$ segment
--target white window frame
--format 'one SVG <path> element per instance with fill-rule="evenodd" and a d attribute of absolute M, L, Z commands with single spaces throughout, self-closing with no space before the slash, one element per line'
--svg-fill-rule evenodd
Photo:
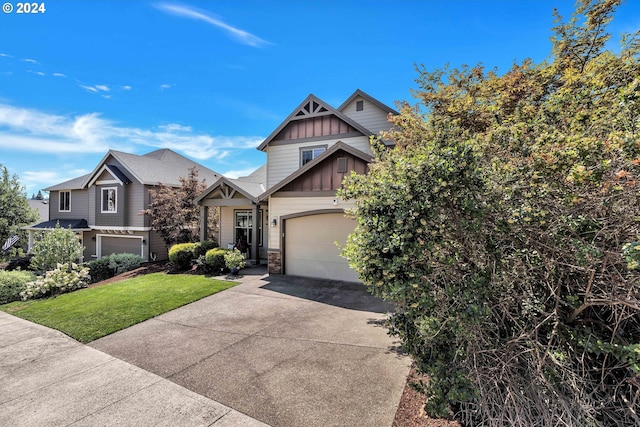
<path fill-rule="evenodd" d="M 58 205 L 59 209 L 59 212 L 70 212 L 71 210 L 71 191 L 69 190 L 65 190 L 63 191 L 59 191 L 59 201 Z M 63 194 L 67 194 L 66 199 L 67 199 L 65 204 L 67 208 L 68 209 L 63 209 Z"/>
<path fill-rule="evenodd" d="M 300 148 L 300 165 L 301 167 L 312 161 L 314 159 L 323 153 L 327 150 L 327 145 L 322 145 L 324 146 L 318 146 L 306 147 Z M 304 159 L 304 153 L 307 152 L 311 152 L 311 159 L 310 159 L 305 162 Z"/>
<path fill-rule="evenodd" d="M 101 213 L 117 213 L 118 204 L 117 201 L 117 187 L 103 187 L 105 188 L 101 188 L 101 194 L 100 198 L 101 208 Z M 108 191 L 113 191 L 113 199 L 114 209 L 112 210 L 108 209 L 109 207 L 108 205 L 105 210 L 105 199 L 106 201 L 104 194 L 105 191 L 110 192 Z"/>

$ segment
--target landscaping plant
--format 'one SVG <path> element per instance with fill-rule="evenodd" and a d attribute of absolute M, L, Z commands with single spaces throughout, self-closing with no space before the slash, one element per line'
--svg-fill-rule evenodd
<path fill-rule="evenodd" d="M 0 304 L 3 304 L 14 301 L 19 301 L 21 298 L 20 293 L 25 289 L 27 282 L 33 281 L 35 279 L 35 275 L 33 272 L 16 270 L 12 271 L 8 271 L 0 270 Z"/>
<path fill-rule="evenodd" d="M 42 231 L 36 239 L 33 246 L 32 251 L 33 256 L 30 262 L 30 267 L 39 272 L 45 272 L 54 268 L 59 264 L 73 263 L 82 256 L 84 248 L 80 243 L 75 233 L 70 229 L 61 228 L 58 222 L 55 228 L 47 231 Z"/>
<path fill-rule="evenodd" d="M 56 295 L 69 292 L 86 287 L 90 281 L 89 268 L 73 263 L 66 263 L 64 264 L 58 264 L 55 269 L 47 271 L 44 276 L 39 276 L 33 281 L 26 283 L 25 289 L 20 293 L 21 299 L 26 300 L 40 298 Z"/>
<path fill-rule="evenodd" d="M 198 245 L 195 243 L 180 243 L 172 246 L 169 250 L 168 257 L 169 255 L 169 260 L 174 267 L 179 270 L 185 270 L 191 267 L 192 263 L 196 258 L 194 251 Z"/>
<path fill-rule="evenodd" d="M 538 65 L 527 59 L 502 75 L 479 66 L 428 71 L 418 66 L 418 105 L 401 104 L 401 114 L 392 119 L 395 129 L 382 137 L 396 144 L 392 150 L 374 141 L 376 158 L 367 175 L 349 175 L 339 196 L 355 200 L 356 229 L 342 251 L 373 294 L 394 302 L 397 310 L 389 319 L 389 330 L 401 339 L 420 372 L 428 375 L 429 381 L 415 386 L 429 396 L 426 407 L 428 414 L 457 418 L 467 425 L 508 426 L 640 426 L 640 272 L 638 268 L 640 164 L 640 40 L 637 34 L 623 37 L 620 49 L 609 50 L 607 28 L 619 1 L 582 1 L 569 23 L 559 18 L 554 30 L 552 58 Z"/>

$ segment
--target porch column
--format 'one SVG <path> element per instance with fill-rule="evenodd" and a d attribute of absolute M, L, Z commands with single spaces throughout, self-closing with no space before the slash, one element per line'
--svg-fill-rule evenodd
<path fill-rule="evenodd" d="M 259 232 L 260 226 L 259 221 L 260 219 L 258 215 L 259 213 L 259 207 L 258 203 L 253 205 L 252 214 L 253 221 L 252 228 L 252 234 L 253 232 L 251 252 L 253 258 L 256 265 L 260 263 L 259 250 Z"/>
<path fill-rule="evenodd" d="M 208 207 L 206 206 L 200 206 L 200 240 L 201 242 L 207 240 L 208 228 Z"/>

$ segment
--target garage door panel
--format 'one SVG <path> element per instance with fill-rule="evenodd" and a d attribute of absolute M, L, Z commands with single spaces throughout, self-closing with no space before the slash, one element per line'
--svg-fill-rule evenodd
<path fill-rule="evenodd" d="M 142 238 L 111 237 L 103 236 L 101 239 L 101 257 L 104 257 L 114 253 L 131 253 L 137 255 L 141 255 L 142 250 L 141 248 Z"/>
<path fill-rule="evenodd" d="M 358 277 L 354 270 L 350 268 L 346 259 L 340 256 L 340 247 L 345 244 L 346 236 L 354 230 L 356 224 L 354 220 L 346 217 L 341 213 L 327 214 L 311 215 L 287 220 L 285 239 L 285 274 L 324 278 L 335 280 L 358 281 Z"/>

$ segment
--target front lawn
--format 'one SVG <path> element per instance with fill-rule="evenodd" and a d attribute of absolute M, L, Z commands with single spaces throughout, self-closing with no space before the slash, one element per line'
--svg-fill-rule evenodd
<path fill-rule="evenodd" d="M 238 283 L 211 279 L 200 275 L 153 273 L 115 283 L 84 289 L 52 298 L 22 302 L 14 302 L 0 306 L 0 310 L 36 323 L 59 330 L 81 342 L 86 343 L 107 335 L 233 286 Z"/>

